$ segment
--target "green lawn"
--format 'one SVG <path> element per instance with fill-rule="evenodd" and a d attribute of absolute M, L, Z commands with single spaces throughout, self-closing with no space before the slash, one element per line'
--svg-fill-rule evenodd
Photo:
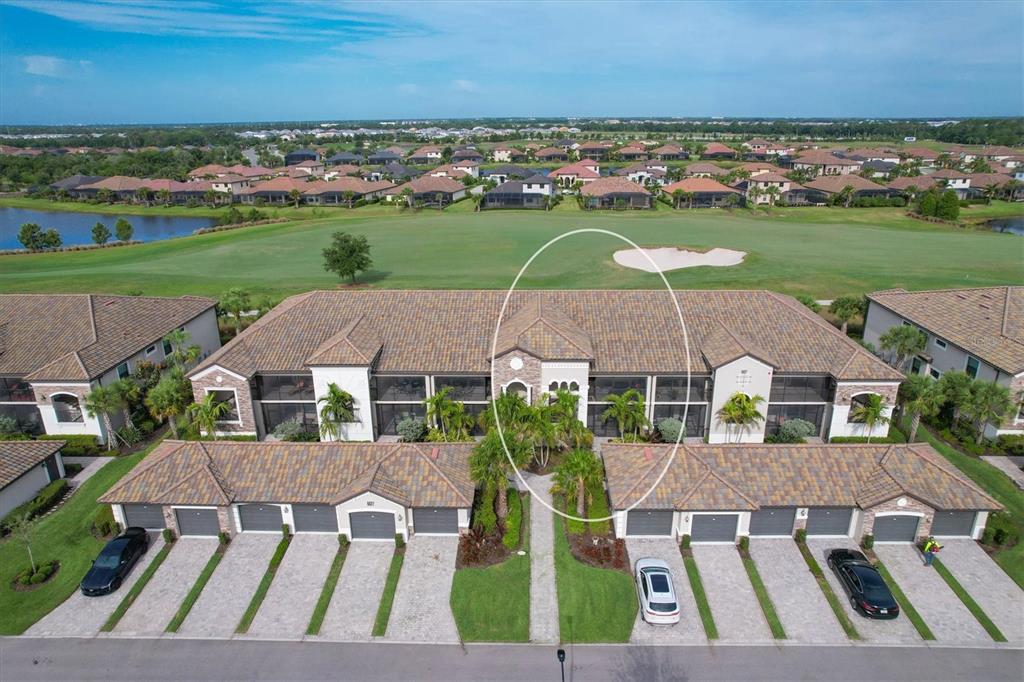
<path fill-rule="evenodd" d="M 54 579 L 39 589 L 28 592 L 16 592 L 10 588 L 10 583 L 16 573 L 28 565 L 28 556 L 22 543 L 9 539 L 0 542 L 0 635 L 18 635 L 56 607 L 73 593 L 99 551 L 105 543 L 89 534 L 92 518 L 99 506 L 96 500 L 148 453 L 148 449 L 134 455 L 113 460 L 101 469 L 76 492 L 61 509 L 39 521 L 33 549 L 37 562 L 55 559 L 61 562 L 60 571 Z"/>
<path fill-rule="evenodd" d="M 589 566 L 579 562 L 572 556 L 564 530 L 564 519 L 557 517 L 555 532 L 555 563 L 558 600 L 560 634 L 563 642 L 572 643 L 603 642 L 625 642 L 629 640 L 635 621 L 638 606 L 632 578 L 627 573 Z"/>
<path fill-rule="evenodd" d="M 243 634 L 247 632 L 257 614 L 259 609 L 267 594 L 279 567 L 290 544 L 290 538 L 282 538 L 270 560 L 267 569 L 237 627 L 235 632 Z"/>
<path fill-rule="evenodd" d="M 683 560 L 687 575 L 706 637 L 710 640 L 717 640 L 719 636 L 710 607 L 696 561 L 690 556 L 685 556 Z"/>
<path fill-rule="evenodd" d="M 760 576 L 753 558 L 743 558 L 742 561 L 768 625 L 775 639 L 786 639 L 786 635 L 771 598 Z"/>
<path fill-rule="evenodd" d="M 462 641 L 507 642 L 529 642 L 530 586 L 530 563 L 528 530 L 530 495 L 523 498 L 524 510 L 522 526 L 523 547 L 528 553 L 522 556 L 514 554 L 502 563 L 484 568 L 464 568 L 456 571 L 453 580 L 451 596 L 451 607 Z M 549 513 L 542 506 L 537 513 Z"/>
<path fill-rule="evenodd" d="M 402 566 L 404 562 L 405 547 L 396 547 L 389 568 L 372 632 L 372 636 L 377 637 L 385 635 Z"/>
<path fill-rule="evenodd" d="M 580 212 L 570 199 L 552 211 L 399 211 L 389 206 L 368 206 L 352 210 L 315 209 L 331 217 L 260 226 L 114 249 L 1 257 L 0 290 L 48 292 L 82 291 L 214 295 L 239 285 L 260 294 L 280 295 L 338 286 L 338 279 L 322 270 L 321 250 L 337 229 L 368 236 L 375 265 L 362 279 L 373 286 L 395 288 L 505 288 L 534 251 L 550 239 L 571 230 L 588 227 L 617 231 L 645 246 L 669 245 L 732 248 L 748 252 L 745 263 L 733 267 L 684 269 L 667 274 L 670 282 L 677 288 L 767 288 L 793 294 L 808 293 L 820 298 L 901 286 L 912 289 L 958 286 L 1007 284 L 1019 280 L 1024 241 L 1014 235 L 953 228 L 909 219 L 898 209 L 781 208 L 770 211 L 674 211 L 664 207 L 648 212 Z M 615 265 L 611 254 L 627 245 L 610 236 L 584 233 L 558 242 L 535 261 L 521 283 L 528 288 L 635 288 L 660 287 L 658 276 Z M 305 215 L 306 209 L 273 209 L 282 215 Z M 968 209 L 1004 211 L 1005 203 Z"/>
<path fill-rule="evenodd" d="M 318 635 L 338 582 L 348 550 L 349 544 L 340 545 L 333 561 L 306 631 L 306 635 Z"/>

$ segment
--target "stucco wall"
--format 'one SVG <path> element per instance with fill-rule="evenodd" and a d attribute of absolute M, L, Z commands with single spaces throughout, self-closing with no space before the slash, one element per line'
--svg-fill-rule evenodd
<path fill-rule="evenodd" d="M 363 511 L 384 512 L 394 514 L 395 520 L 395 534 L 401 534 L 406 541 L 409 536 L 408 520 L 405 508 L 401 505 L 373 493 L 367 492 L 348 500 L 337 506 L 339 532 L 345 535 L 351 539 L 351 529 L 349 521 L 349 513 Z"/>
<path fill-rule="evenodd" d="M 851 401 L 855 396 L 872 393 L 880 395 L 885 406 L 884 415 L 886 419 L 891 419 L 895 407 L 899 384 L 895 382 L 864 382 L 858 383 L 842 382 L 837 385 L 829 430 L 829 438 L 844 437 L 867 437 L 870 433 L 863 423 L 852 423 L 848 421 L 852 406 Z M 871 437 L 886 437 L 889 432 L 890 423 L 886 422 L 874 426 L 870 431 Z"/>
<path fill-rule="evenodd" d="M 44 463 L 40 463 L 7 486 L 0 490 L 0 519 L 13 509 L 35 497 L 38 492 L 50 482 Z"/>
<path fill-rule="evenodd" d="M 106 433 L 100 416 L 90 417 L 85 409 L 85 398 L 91 391 L 90 383 L 36 383 L 32 384 L 45 432 L 51 435 L 96 435 L 102 443 L 106 443 Z M 60 394 L 72 395 L 78 398 L 79 406 L 82 411 L 82 422 L 58 422 L 52 400 L 52 396 Z M 123 420 L 120 414 L 111 414 L 110 419 L 115 430 Z"/>
<path fill-rule="evenodd" d="M 589 392 L 589 362 L 543 362 L 541 366 L 541 376 L 539 382 L 538 396 L 541 393 L 550 392 L 550 384 L 553 382 L 570 384 L 575 381 L 578 386 L 579 403 L 577 417 L 586 424 Z"/>
<path fill-rule="evenodd" d="M 720 421 L 717 416 L 718 411 L 731 396 L 738 392 L 751 396 L 759 395 L 765 399 L 758 408 L 763 420 L 743 430 L 738 442 L 761 443 L 764 439 L 764 433 L 773 372 L 772 367 L 749 356 L 745 356 L 719 367 L 714 374 L 714 391 L 709 409 L 711 414 L 708 442 L 714 443 L 737 442 L 737 432 Z"/>
<path fill-rule="evenodd" d="M 370 380 L 369 367 L 312 367 L 312 372 L 314 391 L 317 400 L 326 395 L 330 384 L 334 383 L 341 389 L 352 395 L 355 415 L 359 421 L 341 425 L 338 441 L 373 441 L 373 411 L 370 398 Z M 317 413 L 319 423 L 319 407 Z"/>

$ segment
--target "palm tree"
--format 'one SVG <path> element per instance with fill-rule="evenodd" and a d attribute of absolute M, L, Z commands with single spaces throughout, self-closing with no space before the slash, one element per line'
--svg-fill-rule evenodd
<path fill-rule="evenodd" d="M 141 389 L 137 383 L 129 377 L 125 377 L 112 384 L 110 388 L 114 388 L 120 397 L 121 401 L 120 407 L 126 424 L 134 429 L 134 425 L 131 415 L 131 406 L 141 401 Z"/>
<path fill-rule="evenodd" d="M 991 183 L 984 186 L 983 191 L 984 198 L 986 199 L 986 203 L 990 204 L 992 200 L 998 196 L 1000 186 L 996 183 Z"/>
<path fill-rule="evenodd" d="M 881 348 L 893 352 L 895 361 L 891 364 L 896 369 L 901 370 L 909 356 L 915 355 L 923 351 L 926 345 L 926 335 L 914 326 L 906 325 L 899 325 L 891 328 L 880 336 L 879 340 Z"/>
<path fill-rule="evenodd" d="M 175 366 L 183 369 L 193 362 L 197 361 L 201 350 L 197 345 L 187 346 L 191 336 L 184 328 L 172 330 L 162 340 L 171 346 L 171 351 L 167 356 Z"/>
<path fill-rule="evenodd" d="M 469 459 L 470 476 L 473 481 L 482 485 L 485 489 L 494 490 L 496 501 L 496 514 L 503 527 L 508 509 L 507 496 L 508 480 L 514 469 L 522 468 L 529 459 L 530 449 L 519 439 L 506 433 L 505 442 L 508 447 L 508 455 L 502 444 L 501 438 L 496 430 L 491 429 L 475 448 Z"/>
<path fill-rule="evenodd" d="M 685 192 L 680 189 L 672 191 L 671 195 L 673 200 L 673 208 L 678 209 L 683 199 Z"/>
<path fill-rule="evenodd" d="M 853 407 L 850 414 L 853 422 L 864 424 L 866 430 L 867 442 L 869 443 L 875 426 L 881 424 L 885 424 L 889 422 L 889 418 L 884 415 L 885 408 L 880 395 L 872 393 L 867 395 L 864 400 Z"/>
<path fill-rule="evenodd" d="M 302 196 L 301 192 L 297 189 L 291 189 L 288 194 L 290 201 L 292 201 L 296 210 L 299 206 L 299 202 Z"/>
<path fill-rule="evenodd" d="M 843 335 L 847 335 L 848 322 L 854 317 L 862 313 L 864 308 L 862 299 L 852 296 L 841 296 L 834 299 L 829 306 L 829 312 L 841 322 L 841 331 Z"/>
<path fill-rule="evenodd" d="M 251 305 L 250 294 L 246 290 L 236 287 L 230 289 L 221 296 L 219 303 L 220 308 L 226 313 L 232 316 L 235 322 L 235 335 L 240 334 L 242 322 L 242 313 L 250 309 Z"/>
<path fill-rule="evenodd" d="M 206 203 L 211 206 L 215 205 L 217 198 L 217 193 L 213 189 L 209 189 L 204 192 L 203 198 Z"/>
<path fill-rule="evenodd" d="M 765 192 L 769 199 L 769 205 L 774 206 L 778 201 L 781 195 L 781 191 L 777 185 L 770 185 L 765 191 Z"/>
<path fill-rule="evenodd" d="M 157 192 L 158 199 L 165 205 L 170 205 L 171 195 L 169 189 L 162 189 Z"/>
<path fill-rule="evenodd" d="M 347 203 L 349 208 L 353 208 L 355 193 L 350 190 L 346 190 L 343 194 L 343 200 Z"/>
<path fill-rule="evenodd" d="M 472 414 L 466 412 L 464 403 L 460 402 L 455 402 L 448 419 L 449 429 L 452 441 L 465 441 L 471 438 L 472 430 L 477 421 Z"/>
<path fill-rule="evenodd" d="M 960 421 L 961 413 L 968 408 L 972 398 L 972 385 L 973 379 L 963 371 L 949 371 L 942 375 L 937 384 L 944 401 L 952 407 L 952 423 L 955 427 Z"/>
<path fill-rule="evenodd" d="M 85 398 L 84 406 L 88 415 L 93 418 L 100 417 L 103 423 L 107 441 L 108 451 L 115 448 L 115 436 L 109 416 L 121 408 L 121 396 L 113 386 L 105 387 L 96 385 Z"/>
<path fill-rule="evenodd" d="M 905 414 L 909 415 L 910 419 L 908 442 L 914 442 L 920 424 L 921 418 L 936 415 L 943 405 L 943 397 L 936 382 L 929 377 L 921 375 L 911 375 L 899 386 L 899 398 Z"/>
<path fill-rule="evenodd" d="M 316 401 L 321 406 L 319 415 L 320 419 L 320 435 L 329 440 L 338 440 L 342 424 L 356 422 L 354 411 L 354 399 L 352 395 L 340 388 L 334 383 L 328 383 L 327 392 Z"/>
<path fill-rule="evenodd" d="M 728 440 L 730 426 L 736 433 L 736 442 L 740 441 L 744 430 L 750 426 L 764 420 L 764 417 L 756 407 L 766 400 L 760 395 L 749 396 L 740 392 L 736 392 L 728 399 L 717 412 L 717 416 L 720 422 L 726 425 L 726 436 Z"/>
<path fill-rule="evenodd" d="M 506 436 L 510 435 L 519 436 L 524 434 L 526 426 L 529 420 L 529 406 L 523 398 L 514 393 L 503 393 L 494 399 L 479 416 L 479 425 L 486 430 L 496 429 L 495 410 L 498 414 L 503 432 Z"/>
<path fill-rule="evenodd" d="M 139 201 L 142 202 L 148 206 L 152 195 L 152 190 L 146 187 L 141 187 L 135 191 L 136 196 Z"/>
<path fill-rule="evenodd" d="M 610 394 L 604 399 L 611 405 L 600 415 L 603 421 L 615 420 L 621 437 L 624 441 L 626 432 L 632 431 L 635 440 L 641 427 L 645 427 L 648 423 L 643 395 L 637 389 L 629 389 L 620 395 Z"/>
<path fill-rule="evenodd" d="M 967 409 L 972 420 L 975 431 L 975 444 L 980 445 L 983 439 L 985 425 L 990 424 L 997 427 L 1001 424 L 1014 405 L 1009 389 L 993 382 L 978 379 L 971 384 L 971 399 Z"/>
<path fill-rule="evenodd" d="M 193 398 L 190 384 L 183 374 L 180 368 L 175 367 L 166 375 L 147 393 L 144 402 L 151 415 L 156 419 L 168 421 L 173 437 L 177 439 L 179 435 L 176 419 L 186 411 Z"/>
<path fill-rule="evenodd" d="M 756 207 L 758 204 L 758 200 L 763 194 L 763 192 L 759 186 L 753 184 L 747 191 L 747 197 L 752 205 L 752 207 Z"/>
<path fill-rule="evenodd" d="M 528 434 L 534 450 L 534 458 L 540 467 L 546 467 L 549 460 L 550 452 L 558 443 L 558 428 L 555 421 L 556 411 L 556 405 L 552 403 L 548 394 L 544 394 L 538 402 L 529 408 Z"/>
<path fill-rule="evenodd" d="M 451 386 L 445 386 L 423 401 L 427 409 L 426 415 L 428 420 L 433 422 L 436 428 L 440 430 L 445 441 L 448 441 L 449 420 L 455 408 L 456 402 L 449 397 L 451 390 Z"/>
<path fill-rule="evenodd" d="M 586 506 L 592 501 L 588 499 L 588 487 L 602 480 L 602 470 L 601 463 L 592 451 L 587 449 L 576 449 L 569 453 L 557 469 L 554 476 L 555 490 L 565 496 L 568 505 L 576 504 L 576 517 L 585 518 Z"/>
<path fill-rule="evenodd" d="M 593 436 L 586 426 L 578 417 L 579 396 L 567 390 L 557 389 L 552 406 L 556 437 L 561 447 L 575 449 L 589 447 L 592 443 Z"/>
<path fill-rule="evenodd" d="M 435 200 L 437 203 L 438 210 L 443 210 L 444 193 L 438 191 L 435 195 Z"/>
<path fill-rule="evenodd" d="M 191 422 L 196 424 L 201 432 L 205 431 L 213 440 L 217 440 L 216 427 L 218 421 L 230 411 L 230 405 L 226 402 L 217 402 L 214 393 L 209 392 L 201 402 L 189 405 L 186 412 Z"/>

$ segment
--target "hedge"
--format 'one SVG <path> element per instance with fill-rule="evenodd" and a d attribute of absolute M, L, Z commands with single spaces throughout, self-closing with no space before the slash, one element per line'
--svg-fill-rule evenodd
<path fill-rule="evenodd" d="M 844 443 L 849 444 L 864 443 L 868 443 L 867 437 L 833 437 L 829 442 L 833 444 L 839 444 Z M 873 437 L 869 440 L 871 444 L 901 444 L 907 442 L 903 439 L 898 437 L 891 436 L 887 437 Z"/>
<path fill-rule="evenodd" d="M 55 441 L 59 440 L 66 441 L 66 445 L 61 450 L 62 456 L 71 457 L 79 457 L 100 456 L 104 452 L 101 448 L 97 436 L 91 435 L 39 435 L 36 440 L 44 440 Z"/>
<path fill-rule="evenodd" d="M 0 521 L 0 526 L 7 527 L 22 515 L 27 514 L 30 520 L 42 515 L 62 499 L 68 487 L 67 479 L 58 479 L 44 487 L 35 498 L 15 508 Z"/>
<path fill-rule="evenodd" d="M 511 550 L 515 549 L 520 543 L 522 519 L 522 500 L 518 491 L 514 488 L 508 488 L 508 512 L 506 520 L 506 527 L 503 539 L 503 543 L 505 547 Z"/>

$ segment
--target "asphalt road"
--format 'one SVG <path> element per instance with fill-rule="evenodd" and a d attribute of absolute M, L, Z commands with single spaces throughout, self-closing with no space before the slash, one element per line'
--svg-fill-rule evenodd
<path fill-rule="evenodd" d="M 377 643 L 355 644 L 237 640 L 135 639 L 41 639 L 23 638 L 0 638 L 0 681 L 9 682 L 28 680 L 357 680 L 528 680 L 538 682 L 561 680 L 554 647 L 502 645 L 443 646 Z M 830 647 L 667 647 L 567 646 L 566 681 L 700 680 L 825 680 L 832 682 L 847 680 L 898 680 L 959 681 L 1024 680 L 1024 651 L 1008 649 Z"/>

